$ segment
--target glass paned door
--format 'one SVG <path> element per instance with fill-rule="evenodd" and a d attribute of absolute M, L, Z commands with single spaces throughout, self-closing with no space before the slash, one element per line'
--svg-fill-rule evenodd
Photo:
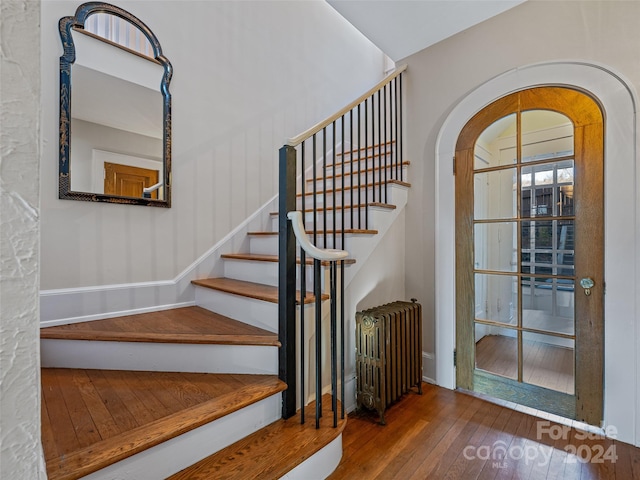
<path fill-rule="evenodd" d="M 584 332 L 594 325 L 602 326 L 602 261 L 590 261 L 591 256 L 603 257 L 602 237 L 591 233 L 602 229 L 602 187 L 594 196 L 593 187 L 602 171 L 602 118 L 596 103 L 584 94 L 563 88 L 539 88 L 510 95 L 488 107 L 469 122 L 459 137 L 456 159 L 457 316 L 458 386 L 567 416 L 597 423 L 601 417 L 602 391 L 601 373 L 587 374 L 583 370 L 593 368 L 593 363 L 583 361 L 590 352 L 595 352 L 597 372 L 601 372 L 602 338 Z M 559 111 L 558 102 L 566 94 L 588 102 L 599 113 L 585 120 L 580 110 Z M 593 298 L 580 285 L 584 277 L 592 281 L 596 275 L 600 287 Z M 593 389 L 586 409 L 576 393 L 584 389 Z M 578 207 L 599 212 L 596 217 L 578 216 Z M 596 138 L 586 139 L 587 132 Z"/>

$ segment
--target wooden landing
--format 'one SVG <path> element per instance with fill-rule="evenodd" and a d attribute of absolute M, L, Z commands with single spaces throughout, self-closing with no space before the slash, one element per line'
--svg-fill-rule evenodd
<path fill-rule="evenodd" d="M 236 375 L 122 371 L 43 368 L 42 373 L 42 439 L 49 480 L 77 479 L 240 409 L 284 390 L 287 386 L 273 375 Z"/>
<path fill-rule="evenodd" d="M 195 280 L 191 282 L 196 285 L 233 294 L 256 299 L 273 303 L 278 303 L 278 288 L 273 286 L 238 280 L 227 278 L 209 278 L 207 279 Z M 307 291 L 304 304 L 315 303 L 315 296 Z M 296 292 L 296 300 L 299 305 L 300 302 L 300 292 Z M 322 300 L 329 300 L 329 295 L 323 293 Z"/>
<path fill-rule="evenodd" d="M 277 421 L 211 456 L 172 476 L 167 480 L 212 480 L 276 479 L 280 478 L 337 438 L 346 427 L 346 419 L 338 419 L 338 426 L 333 428 L 333 414 L 330 409 L 331 401 L 329 394 L 323 397 L 323 413 L 320 430 L 315 428 L 315 401 L 305 409 L 306 419 L 305 425 L 300 425 L 300 413 L 289 419 Z"/>
<path fill-rule="evenodd" d="M 41 329 L 41 339 L 91 340 L 164 343 L 211 344 L 280 346 L 277 334 L 232 319 L 196 306 L 161 311 L 51 327 Z"/>

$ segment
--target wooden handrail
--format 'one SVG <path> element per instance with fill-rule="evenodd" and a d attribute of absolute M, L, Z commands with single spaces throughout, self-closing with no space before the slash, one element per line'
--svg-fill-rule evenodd
<path fill-rule="evenodd" d="M 319 248 L 311 243 L 305 230 L 301 211 L 290 211 L 287 216 L 291 222 L 296 237 L 301 246 L 305 251 L 309 255 L 314 259 L 326 261 L 336 261 L 344 259 L 349 255 L 346 250 L 333 249 Z"/>
<path fill-rule="evenodd" d="M 294 147 L 298 145 L 338 119 L 361 103 L 394 79 L 407 69 L 407 64 L 397 67 L 397 68 L 377 84 L 365 93 L 349 104 L 331 116 L 302 133 L 288 140 L 285 145 Z"/>

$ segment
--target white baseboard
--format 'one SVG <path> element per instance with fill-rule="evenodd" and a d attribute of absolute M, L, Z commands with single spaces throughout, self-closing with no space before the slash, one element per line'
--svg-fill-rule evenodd
<path fill-rule="evenodd" d="M 189 301 L 191 302 L 186 302 L 142 308 L 106 313 L 61 319 L 57 320 L 41 320 L 40 324 L 41 328 L 51 327 L 59 325 L 77 323 L 115 317 L 133 315 L 158 311 L 168 310 L 177 308 L 193 306 L 195 305 L 195 301 Z"/>

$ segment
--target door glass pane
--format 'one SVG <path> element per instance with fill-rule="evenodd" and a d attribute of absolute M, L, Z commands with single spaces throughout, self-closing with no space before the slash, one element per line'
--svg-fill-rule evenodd
<path fill-rule="evenodd" d="M 475 220 L 492 219 L 515 218 L 517 210 L 516 183 L 517 174 L 515 168 L 507 168 L 509 169 L 486 172 L 482 172 L 474 174 L 474 216 Z"/>
<path fill-rule="evenodd" d="M 476 350 L 475 354 L 476 368 L 492 373 L 517 380 L 518 376 L 518 355 L 517 334 L 516 330 L 475 323 L 475 340 Z"/>
<path fill-rule="evenodd" d="M 517 259 L 516 255 L 517 237 L 516 222 L 498 222 L 494 223 L 489 223 L 475 224 L 474 229 L 475 259 L 476 270 L 489 270 L 507 272 L 513 272 L 517 271 Z"/>
<path fill-rule="evenodd" d="M 522 291 L 522 326 L 527 328 L 570 335 L 574 335 L 575 331 L 574 322 L 574 297 L 575 285 L 573 280 L 549 278 L 545 279 L 528 277 L 523 277 L 521 281 Z"/>
<path fill-rule="evenodd" d="M 575 340 L 554 336 L 523 332 L 523 382 L 570 394 L 574 393 L 574 361 Z"/>
<path fill-rule="evenodd" d="M 521 176 L 521 216 L 524 218 L 550 216 L 569 216 L 574 214 L 573 203 L 574 171 L 574 160 L 566 160 L 559 162 L 554 162 L 537 165 L 523 166 Z"/>
<path fill-rule="evenodd" d="M 573 131 L 573 125 L 570 119 L 564 115 L 556 112 L 545 110 L 532 110 L 523 112 L 521 116 L 522 140 L 522 162 L 536 161 L 573 155 L 574 148 Z"/>
<path fill-rule="evenodd" d="M 475 313 L 476 319 L 493 321 L 513 325 L 517 325 L 518 299 L 517 292 L 517 277 L 513 276 L 501 275 L 481 274 L 477 273 L 475 276 Z"/>
<path fill-rule="evenodd" d="M 512 114 L 498 120 L 484 130 L 476 142 L 474 152 L 474 170 L 498 166 L 515 164 L 517 155 L 516 143 L 517 139 L 516 134 L 516 114 Z"/>

